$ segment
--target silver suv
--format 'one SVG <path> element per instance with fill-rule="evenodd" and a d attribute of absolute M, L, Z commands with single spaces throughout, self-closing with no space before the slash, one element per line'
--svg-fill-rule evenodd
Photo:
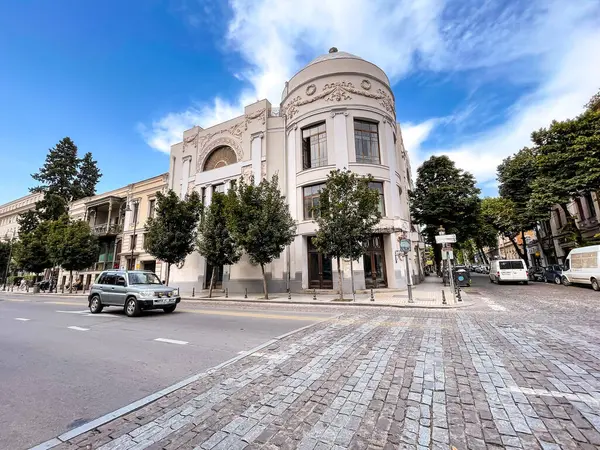
<path fill-rule="evenodd" d="M 139 315 L 142 310 L 153 309 L 162 309 L 167 313 L 172 313 L 181 300 L 178 291 L 163 285 L 155 274 L 149 271 L 108 270 L 101 273 L 91 287 L 88 297 L 88 302 L 91 313 L 95 314 L 101 312 L 105 306 L 114 306 L 123 307 L 127 316 L 132 317 Z"/>

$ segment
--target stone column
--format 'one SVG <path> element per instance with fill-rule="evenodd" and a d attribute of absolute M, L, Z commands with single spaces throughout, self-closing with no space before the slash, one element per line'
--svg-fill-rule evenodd
<path fill-rule="evenodd" d="M 335 158 L 336 169 L 343 169 L 349 167 L 349 154 L 347 134 L 347 122 L 346 117 L 348 116 L 348 112 L 344 109 L 331 110 L 331 116 L 333 120 L 334 148 L 333 151 Z"/>
<path fill-rule="evenodd" d="M 107 218 L 107 232 L 109 232 L 111 223 L 112 207 L 113 207 L 112 200 L 113 199 L 109 199 L 109 206 Z"/>
<path fill-rule="evenodd" d="M 184 198 L 187 192 L 187 188 L 189 180 L 189 176 L 191 160 L 191 156 L 187 156 L 189 157 L 184 158 L 182 165 L 181 185 L 180 188 L 180 198 Z"/>

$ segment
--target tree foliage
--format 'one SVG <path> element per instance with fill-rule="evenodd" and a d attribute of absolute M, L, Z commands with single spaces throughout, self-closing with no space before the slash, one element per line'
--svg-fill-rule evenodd
<path fill-rule="evenodd" d="M 239 247 L 228 228 L 227 223 L 226 199 L 224 194 L 216 192 L 212 196 L 210 205 L 205 213 L 200 225 L 197 243 L 198 251 L 213 268 L 209 290 L 209 297 L 211 297 L 216 275 L 216 271 L 219 266 L 236 264 L 239 261 L 241 254 Z"/>
<path fill-rule="evenodd" d="M 257 186 L 252 178 L 249 184 L 241 180 L 236 187 L 230 190 L 227 197 L 227 223 L 232 236 L 242 249 L 247 253 L 252 264 L 260 265 L 263 278 L 263 285 L 264 295 L 268 300 L 268 289 L 264 266 L 279 256 L 286 246 L 292 242 L 295 236 L 296 224 L 290 214 L 288 206 L 278 187 L 278 178 L 275 174 L 270 181 L 264 179 Z"/>
<path fill-rule="evenodd" d="M 320 194 L 318 207 L 315 212 L 318 228 L 314 242 L 319 251 L 336 259 L 338 264 L 338 278 L 340 299 L 343 299 L 343 290 L 340 258 L 346 258 L 356 260 L 362 256 L 369 238 L 381 217 L 378 207 L 379 203 L 379 192 L 369 187 L 372 177 L 361 177 L 350 171 L 333 170 L 329 173 L 325 185 Z"/>
<path fill-rule="evenodd" d="M 11 251 L 11 243 L 4 241 L 0 241 L 0 279 L 4 280 L 6 274 L 7 264 L 9 264 L 9 259 Z"/>
<path fill-rule="evenodd" d="M 31 272 L 37 275 L 44 271 L 44 270 L 53 266 L 49 253 L 48 246 L 49 242 L 49 223 L 46 222 L 41 224 L 32 230 L 27 232 L 21 229 L 19 235 L 19 240 L 14 249 L 14 257 L 19 268 L 27 272 Z"/>
<path fill-rule="evenodd" d="M 155 218 L 149 218 L 146 225 L 145 247 L 148 252 L 158 259 L 167 263 L 166 282 L 168 285 L 171 265 L 181 263 L 194 249 L 197 236 L 197 228 L 202 206 L 198 193 L 194 191 L 183 199 L 180 199 L 174 191 L 170 190 L 167 194 L 157 192 Z"/>
<path fill-rule="evenodd" d="M 78 148 L 69 137 L 65 137 L 49 150 L 44 165 L 31 177 L 41 184 L 30 189 L 33 193 L 43 193 L 44 197 L 36 203 L 36 211 L 41 221 L 48 220 L 57 220 L 63 215 L 68 213 L 68 206 L 71 201 L 95 194 L 96 184 L 102 175 L 97 167 L 97 163 L 93 159 L 91 153 L 86 153 L 82 159 L 78 158 Z"/>
<path fill-rule="evenodd" d="M 510 239 L 518 254 L 521 259 L 527 260 L 523 250 L 518 245 L 515 239 L 518 233 L 522 231 L 517 219 L 517 215 L 515 205 L 513 201 L 502 197 L 485 197 L 481 203 L 481 221 L 487 224 L 494 229 L 500 234 Z"/>
<path fill-rule="evenodd" d="M 424 225 L 424 233 L 430 244 L 435 245 L 435 237 L 439 226 L 443 226 L 448 234 L 457 234 L 457 243 L 463 242 L 476 235 L 480 203 L 479 195 L 480 191 L 476 186 L 473 175 L 460 169 L 446 156 L 431 156 L 417 171 L 416 188 L 410 193 L 411 205 L 411 214 L 414 221 Z M 439 265 L 441 258 L 439 247 L 435 246 L 436 261 Z"/>
<path fill-rule="evenodd" d="M 67 216 L 63 216 L 59 219 L 49 223 L 48 240 L 48 248 L 50 258 L 55 265 L 60 266 L 69 272 L 81 270 L 88 268 L 97 260 L 99 250 L 98 239 L 92 232 L 88 223 L 81 220 L 72 221 Z"/>

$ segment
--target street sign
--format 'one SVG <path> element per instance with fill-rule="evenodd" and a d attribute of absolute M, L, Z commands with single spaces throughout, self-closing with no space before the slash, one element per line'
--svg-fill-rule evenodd
<path fill-rule="evenodd" d="M 435 238 L 437 244 L 454 243 L 456 243 L 456 234 L 448 234 L 446 235 L 436 235 Z"/>
<path fill-rule="evenodd" d="M 442 259 L 445 260 L 450 259 L 448 260 L 453 260 L 453 251 L 449 250 L 451 251 L 442 251 Z"/>
<path fill-rule="evenodd" d="M 400 250 L 404 252 L 404 253 L 408 253 L 410 251 L 411 247 L 411 241 L 407 239 L 401 239 L 400 242 Z"/>

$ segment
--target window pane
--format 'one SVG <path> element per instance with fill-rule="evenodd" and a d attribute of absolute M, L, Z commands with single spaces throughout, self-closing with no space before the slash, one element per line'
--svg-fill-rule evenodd
<path fill-rule="evenodd" d="M 501 270 L 505 270 L 510 269 L 510 262 L 506 261 L 500 261 L 499 263 L 499 267 Z"/>
<path fill-rule="evenodd" d="M 355 131 L 356 161 L 360 163 L 376 164 L 380 164 L 379 151 L 378 130 L 378 126 L 376 123 L 364 121 L 356 120 L 354 121 Z"/>
<path fill-rule="evenodd" d="M 327 144 L 326 127 L 325 123 L 321 123 L 302 130 L 303 142 L 302 141 L 303 151 L 303 168 L 305 169 L 325 166 L 327 163 Z"/>

